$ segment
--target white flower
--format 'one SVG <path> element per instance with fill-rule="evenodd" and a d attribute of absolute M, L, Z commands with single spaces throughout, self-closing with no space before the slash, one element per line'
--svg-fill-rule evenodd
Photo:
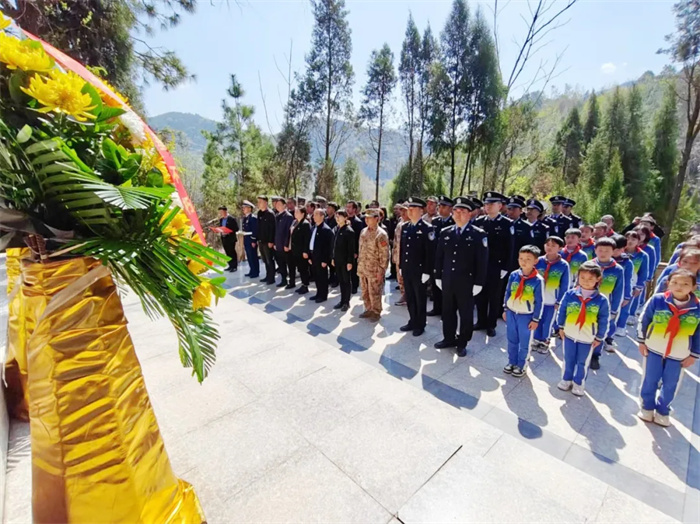
<path fill-rule="evenodd" d="M 144 124 L 138 115 L 129 109 L 128 111 L 119 117 L 120 123 L 129 130 L 135 145 L 139 145 L 146 141 L 146 134 Z"/>

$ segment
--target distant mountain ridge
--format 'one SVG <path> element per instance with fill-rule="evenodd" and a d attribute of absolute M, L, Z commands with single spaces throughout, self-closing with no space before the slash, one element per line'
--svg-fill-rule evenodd
<path fill-rule="evenodd" d="M 207 139 L 202 135 L 202 131 L 213 132 L 216 128 L 216 122 L 197 114 L 178 112 L 168 112 L 148 119 L 150 125 L 157 130 L 167 128 L 180 131 L 188 138 L 188 151 L 194 155 L 201 156 L 206 149 Z M 336 166 L 340 169 L 349 157 L 353 157 L 356 161 L 366 178 L 374 180 L 376 169 L 376 157 L 369 138 L 368 131 L 363 128 L 350 129 L 347 138 L 341 146 L 336 159 Z M 382 159 L 380 173 L 380 183 L 384 184 L 396 176 L 402 164 L 408 160 L 408 145 L 402 133 L 392 129 L 386 129 L 383 136 Z M 309 134 L 311 145 L 312 162 L 314 166 L 322 158 L 324 151 L 321 132 L 312 128 Z"/>

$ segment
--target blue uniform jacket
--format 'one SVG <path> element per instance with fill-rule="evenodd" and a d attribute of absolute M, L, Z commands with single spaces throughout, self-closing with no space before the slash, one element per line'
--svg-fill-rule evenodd
<path fill-rule="evenodd" d="M 461 292 L 466 287 L 466 291 L 471 293 L 471 286 L 475 285 L 484 286 L 486 281 L 486 273 L 488 257 L 488 244 L 485 232 L 469 222 L 461 233 L 456 225 L 443 228 L 440 234 L 436 250 L 434 278 L 443 281 L 443 290 L 453 285 L 458 286 Z"/>
<path fill-rule="evenodd" d="M 674 316 L 670 306 L 673 296 L 669 293 L 660 293 L 654 295 L 646 304 L 638 324 L 638 338 L 639 342 L 645 343 L 648 349 L 653 352 L 674 360 L 683 360 L 689 356 L 700 358 L 700 300 L 691 294 L 689 303 L 679 309 L 683 312 L 678 318 L 677 331 L 669 348 L 671 325 L 670 320 Z"/>
<path fill-rule="evenodd" d="M 251 213 L 247 216 L 244 216 L 242 220 L 242 227 L 244 232 L 249 232 L 253 234 L 244 236 L 244 245 L 251 248 L 253 243 L 257 243 L 258 231 L 258 220 L 256 216 Z"/>
<path fill-rule="evenodd" d="M 518 269 L 509 275 L 504 298 L 504 309 L 508 309 L 517 314 L 532 314 L 532 320 L 539 322 L 542 312 L 544 300 L 544 281 L 537 271 L 534 277 L 526 279 L 521 296 L 516 298 L 517 291 L 521 280 L 523 277 L 522 270 Z"/>
<path fill-rule="evenodd" d="M 633 264 L 634 270 L 632 281 L 633 289 L 642 289 L 649 280 L 650 280 L 651 276 L 649 272 L 649 256 L 643 249 L 639 248 L 631 255 L 628 254 Z"/>
<path fill-rule="evenodd" d="M 400 247 L 401 248 L 400 261 L 400 268 L 404 279 L 413 276 L 432 273 L 433 269 L 436 247 L 435 229 L 420 218 L 415 225 L 410 222 L 405 223 L 402 227 Z"/>
<path fill-rule="evenodd" d="M 554 305 L 559 303 L 565 292 L 569 289 L 570 281 L 570 271 L 569 264 L 561 257 L 549 266 L 549 271 L 547 271 L 548 262 L 545 256 L 540 256 L 535 267 L 544 280 L 544 303 L 547 305 Z M 547 273 L 547 277 L 545 279 L 545 273 Z"/>
<path fill-rule="evenodd" d="M 578 342 L 590 344 L 595 340 L 602 341 L 609 326 L 610 307 L 608 299 L 597 290 L 586 303 L 585 316 L 582 323 L 580 317 L 583 302 L 582 289 L 578 286 L 567 291 L 562 299 L 557 315 L 556 323 L 557 329 L 563 329 L 566 337 Z"/>
<path fill-rule="evenodd" d="M 676 247 L 669 261 L 669 265 L 677 263 L 679 257 L 682 250 L 685 246 L 685 242 L 680 242 Z"/>
<path fill-rule="evenodd" d="M 598 290 L 609 299 L 610 305 L 611 315 L 616 316 L 619 312 L 623 298 L 625 287 L 625 273 L 623 267 L 614 260 L 604 266 L 596 257 L 594 260 L 603 270 L 603 278 Z"/>
<path fill-rule="evenodd" d="M 620 257 L 615 259 L 618 264 L 623 268 L 624 272 L 624 277 L 623 300 L 631 300 L 632 296 L 632 284 L 634 272 L 634 267 L 632 262 L 630 258 L 624 254 Z"/>
<path fill-rule="evenodd" d="M 656 252 L 651 244 L 647 244 L 642 247 L 643 251 L 648 255 L 649 259 L 649 271 L 650 279 L 652 278 L 655 272 L 659 262 L 657 258 Z"/>

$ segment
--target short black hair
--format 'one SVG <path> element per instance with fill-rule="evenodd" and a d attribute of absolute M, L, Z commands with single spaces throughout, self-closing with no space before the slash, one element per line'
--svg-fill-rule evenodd
<path fill-rule="evenodd" d="M 219 210 L 227 211 L 227 207 L 225 206 L 219 206 L 218 209 Z"/>
<path fill-rule="evenodd" d="M 675 276 L 690 278 L 694 288 L 697 284 L 697 275 L 686 269 L 681 268 L 677 268 L 671 272 L 668 278 L 668 282 L 670 283 L 671 279 Z"/>
<path fill-rule="evenodd" d="M 335 202 L 332 201 L 327 203 L 327 207 L 332 208 L 337 211 L 339 209 L 339 205 Z"/>
<path fill-rule="evenodd" d="M 315 210 L 318 207 L 316 202 L 314 201 L 308 201 L 307 203 L 306 201 L 306 206 L 310 206 L 311 208 Z"/>
<path fill-rule="evenodd" d="M 700 249 L 691 246 L 683 248 L 679 255 L 678 260 L 680 263 L 680 260 L 690 257 L 696 258 L 700 258 Z"/>
<path fill-rule="evenodd" d="M 526 245 L 522 247 L 521 247 L 519 251 L 519 253 L 528 253 L 532 255 L 536 258 L 537 258 L 541 255 L 541 251 L 537 246 L 531 245 Z"/>
<path fill-rule="evenodd" d="M 337 209 L 336 215 L 341 216 L 345 218 L 348 218 L 348 215 L 346 210 L 344 209 L 339 209 L 338 211 Z"/>
<path fill-rule="evenodd" d="M 626 248 L 627 244 L 627 237 L 619 234 L 614 234 L 611 238 L 615 243 L 615 248 L 618 249 L 622 249 Z"/>
<path fill-rule="evenodd" d="M 307 216 L 307 212 L 305 206 L 298 206 L 294 209 L 297 211 L 303 214 L 303 218 L 306 218 Z"/>
<path fill-rule="evenodd" d="M 296 206 L 296 198 L 292 197 L 287 197 L 286 202 L 292 201 L 290 202 L 293 202 Z"/>
<path fill-rule="evenodd" d="M 580 229 L 576 228 L 570 228 L 565 231 L 565 236 L 571 235 L 575 235 L 579 237 L 579 239 L 582 235 L 582 233 Z"/>
<path fill-rule="evenodd" d="M 352 208 L 356 211 L 358 210 L 358 204 L 357 202 L 353 200 L 350 200 L 346 203 L 349 204 L 350 204 Z"/>
<path fill-rule="evenodd" d="M 550 242 L 550 241 L 555 243 L 560 247 L 564 247 L 565 243 L 563 239 L 558 236 L 553 235 L 548 237 L 547 236 L 546 242 Z"/>
<path fill-rule="evenodd" d="M 625 237 L 628 239 L 630 238 L 634 238 L 638 240 L 641 240 L 639 233 L 635 230 L 632 230 L 625 233 Z"/>
<path fill-rule="evenodd" d="M 591 260 L 589 260 L 581 264 L 578 271 L 579 273 L 583 272 L 587 272 L 593 274 L 597 277 L 602 278 L 602 268 L 598 264 Z"/>
<path fill-rule="evenodd" d="M 647 243 L 650 239 L 652 234 L 651 229 L 647 226 L 641 225 L 639 225 L 634 228 L 634 232 L 635 231 L 644 235 L 644 239 L 643 242 Z M 641 237 L 640 236 L 640 241 L 642 241 Z"/>
<path fill-rule="evenodd" d="M 600 246 L 607 246 L 613 248 L 611 249 L 616 249 L 616 242 L 611 238 L 607 237 L 603 237 L 598 239 L 595 243 L 595 249 L 596 249 Z"/>

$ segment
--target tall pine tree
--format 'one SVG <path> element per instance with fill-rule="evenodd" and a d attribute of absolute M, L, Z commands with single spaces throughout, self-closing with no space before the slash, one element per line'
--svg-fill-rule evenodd
<path fill-rule="evenodd" d="M 420 62 L 419 69 L 420 70 L 418 92 L 419 90 L 419 119 L 418 126 L 419 130 L 418 147 L 421 151 L 421 157 L 423 154 L 423 148 L 430 124 L 430 117 L 432 105 L 431 95 L 432 95 L 430 87 L 434 76 L 435 66 L 439 59 L 440 51 L 438 43 L 432 33 L 430 25 L 428 25 L 424 32 L 421 44 Z M 425 174 L 424 168 L 424 164 L 422 161 L 415 183 L 417 187 L 423 187 Z"/>
<path fill-rule="evenodd" d="M 652 163 L 658 174 L 658 180 L 654 194 L 655 198 L 655 206 L 654 210 L 662 223 L 668 223 L 668 205 L 671 199 L 675 179 L 678 167 L 678 144 L 679 128 L 676 91 L 675 85 L 669 83 L 665 92 L 662 106 L 655 116 L 653 128 L 653 140 Z"/>
<path fill-rule="evenodd" d="M 598 132 L 600 124 L 600 117 L 597 96 L 594 89 L 588 99 L 587 110 L 587 115 L 585 125 L 583 131 L 583 146 L 585 150 L 588 146 L 596 136 Z"/>
<path fill-rule="evenodd" d="M 625 135 L 624 148 L 621 152 L 622 156 L 622 165 L 626 183 L 627 193 L 630 197 L 630 209 L 633 213 L 640 214 L 649 209 L 644 209 L 652 187 L 650 188 L 649 155 L 646 147 L 642 119 L 643 105 L 640 90 L 634 85 L 629 93 L 627 101 L 627 129 Z"/>
<path fill-rule="evenodd" d="M 570 112 L 562 128 L 557 134 L 556 141 L 561 151 L 562 173 L 565 181 L 569 184 L 573 184 L 578 180 L 580 172 L 580 166 L 582 161 L 583 131 L 581 124 L 578 108 L 574 107 Z"/>
<path fill-rule="evenodd" d="M 621 156 L 624 152 L 627 127 L 627 113 L 622 92 L 620 88 L 616 87 L 606 113 L 603 127 L 607 148 L 607 160 L 608 166 L 612 161 L 613 156 L 617 151 Z"/>
<path fill-rule="evenodd" d="M 601 188 L 596 203 L 598 217 L 604 214 L 609 214 L 613 215 L 616 224 L 626 224 L 629 219 L 629 200 L 625 194 L 624 178 L 620 156 L 615 150 L 604 183 Z"/>
<path fill-rule="evenodd" d="M 379 190 L 382 144 L 384 128 L 389 109 L 390 98 L 397 81 L 393 63 L 394 55 L 386 42 L 381 50 L 372 52 L 367 72 L 368 79 L 363 92 L 364 96 L 359 116 L 369 127 L 371 144 L 376 154 L 375 199 L 379 200 Z"/>
<path fill-rule="evenodd" d="M 411 14 L 410 13 L 402 47 L 399 68 L 399 72 L 406 113 L 406 129 L 409 140 L 409 153 L 408 164 L 411 171 L 413 161 L 416 129 L 418 124 L 417 120 L 419 115 L 419 88 L 421 73 L 421 36 Z"/>

